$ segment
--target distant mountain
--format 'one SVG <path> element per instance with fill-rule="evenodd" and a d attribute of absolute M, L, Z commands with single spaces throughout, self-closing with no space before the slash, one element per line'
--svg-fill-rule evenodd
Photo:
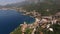
<path fill-rule="evenodd" d="M 0 9 L 1 8 L 4 6 L 0 5 Z"/>
<path fill-rule="evenodd" d="M 30 1 L 26 1 L 15 3 L 5 5 L 4 7 L 21 7 L 32 4 L 37 2 L 38 4 L 39 2 L 45 4 L 43 5 L 47 4 L 51 5 L 50 4 L 52 5 L 56 3 L 58 3 L 58 1 L 56 0 L 57 1 L 53 0 L 55 1 L 51 0 L 47 0 L 49 1 L 45 0 L 46 1 L 42 2 L 39 0 L 28 0 Z M 60 1 L 59 0 L 59 2 L 60 2 Z M 60 4 L 59 5 L 60 7 Z"/>
<path fill-rule="evenodd" d="M 20 7 L 25 6 L 31 4 L 30 2 L 26 1 L 22 2 L 21 2 L 10 4 L 5 5 L 5 7 Z"/>

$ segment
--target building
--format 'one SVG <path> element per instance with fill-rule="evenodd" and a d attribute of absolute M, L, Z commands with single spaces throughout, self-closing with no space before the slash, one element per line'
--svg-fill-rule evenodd
<path fill-rule="evenodd" d="M 60 18 L 60 12 L 56 13 L 54 17 L 56 18 L 54 19 L 56 19 Z"/>

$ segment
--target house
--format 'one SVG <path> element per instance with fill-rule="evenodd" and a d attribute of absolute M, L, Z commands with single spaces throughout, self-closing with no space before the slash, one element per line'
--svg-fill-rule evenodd
<path fill-rule="evenodd" d="M 55 19 L 59 19 L 60 17 L 60 12 L 58 12 L 52 17 Z"/>

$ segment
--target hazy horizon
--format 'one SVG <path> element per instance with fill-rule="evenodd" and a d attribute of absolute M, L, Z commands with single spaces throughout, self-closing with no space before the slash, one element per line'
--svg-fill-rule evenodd
<path fill-rule="evenodd" d="M 3 5 L 9 4 L 16 3 L 24 1 L 38 1 L 36 0 L 0 0 L 0 5 L 5 6 Z M 52 0 L 58 4 L 60 4 L 60 0 L 58 0 L 54 1 L 56 0 Z M 48 0 L 40 0 L 40 2 L 44 2 Z"/>
<path fill-rule="evenodd" d="M 21 2 L 25 0 L 0 0 L 0 5 L 4 5 L 14 3 Z"/>

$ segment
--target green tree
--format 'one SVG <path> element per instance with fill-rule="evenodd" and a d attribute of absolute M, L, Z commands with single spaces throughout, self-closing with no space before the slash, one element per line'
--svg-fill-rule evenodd
<path fill-rule="evenodd" d="M 27 28 L 25 34 L 31 34 L 33 30 L 34 29 Z"/>

